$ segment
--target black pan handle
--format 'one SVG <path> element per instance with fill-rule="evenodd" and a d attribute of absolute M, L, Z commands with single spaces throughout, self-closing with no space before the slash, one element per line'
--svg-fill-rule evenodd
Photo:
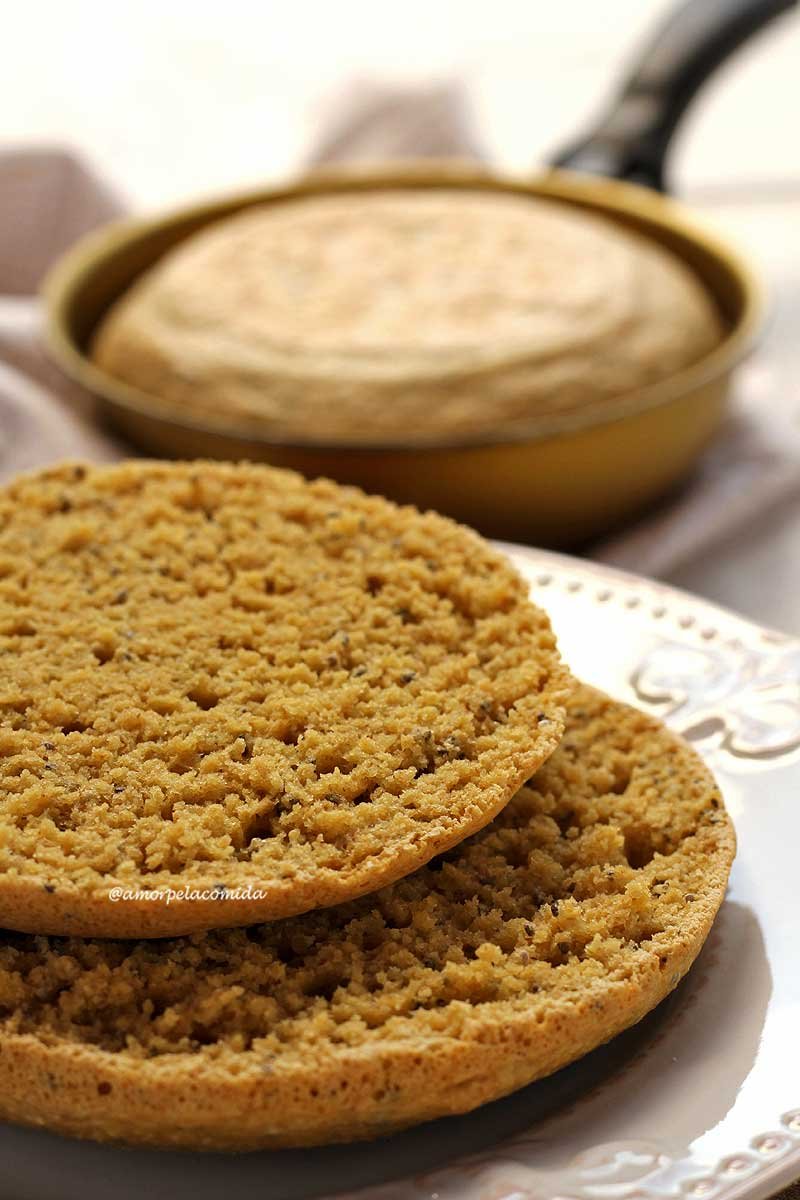
<path fill-rule="evenodd" d="M 682 116 L 703 83 L 742 43 L 780 14 L 797 7 L 797 0 L 686 0 L 671 15 L 640 52 L 638 63 L 611 107 L 592 132 L 557 155 L 553 161 L 556 166 L 637 182 L 665 192 L 664 165 L 671 138 Z"/>

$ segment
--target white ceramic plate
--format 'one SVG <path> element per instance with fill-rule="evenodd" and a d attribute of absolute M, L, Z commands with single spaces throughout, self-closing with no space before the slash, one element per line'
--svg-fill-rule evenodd
<path fill-rule="evenodd" d="M 552 618 L 566 659 L 578 675 L 617 696 L 660 714 L 704 753 L 720 781 L 739 836 L 739 851 L 727 899 L 702 955 L 680 988 L 645 1021 L 570 1068 L 468 1116 L 438 1121 L 384 1141 L 360 1146 L 236 1156 L 135 1151 L 63 1139 L 38 1131 L 0 1127 L 0 1198 L 6 1200 L 297 1200 L 302 1197 L 358 1196 L 360 1200 L 660 1200 L 761 1200 L 800 1175 L 800 644 L 670 588 L 566 557 L 507 547 Z"/>

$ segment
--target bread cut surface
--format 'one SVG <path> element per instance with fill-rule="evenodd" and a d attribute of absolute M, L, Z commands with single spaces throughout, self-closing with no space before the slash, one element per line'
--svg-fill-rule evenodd
<path fill-rule="evenodd" d="M 562 729 L 567 680 L 547 617 L 528 601 L 526 585 L 503 557 L 472 532 L 452 522 L 329 483 L 252 465 L 134 463 L 107 468 L 61 467 L 19 480 L 0 493 L 0 926 L 36 932 L 148 937 L 271 919 L 349 898 L 396 879 L 484 825 L 555 748 Z"/>
<path fill-rule="evenodd" d="M 656 720 L 581 686 L 571 699 L 566 734 L 557 752 L 489 826 L 422 869 L 369 897 L 276 923 L 157 942 L 92 941 L 5 934 L 0 941 L 0 1116 L 83 1136 L 157 1145 L 241 1149 L 367 1138 L 427 1119 L 471 1109 L 560 1068 L 637 1021 L 673 988 L 698 954 L 722 899 L 736 843 L 713 778 L 697 754 Z"/>
<path fill-rule="evenodd" d="M 210 420 L 290 439 L 388 443 L 482 435 L 509 436 L 543 414 L 596 406 L 666 378 L 704 357 L 722 338 L 721 320 L 702 283 L 677 257 L 656 242 L 601 217 L 555 202 L 502 192 L 416 188 L 319 195 L 258 206 L 212 224 L 173 248 L 132 286 L 102 322 L 91 352 L 103 370 L 165 403 L 188 420 Z"/>

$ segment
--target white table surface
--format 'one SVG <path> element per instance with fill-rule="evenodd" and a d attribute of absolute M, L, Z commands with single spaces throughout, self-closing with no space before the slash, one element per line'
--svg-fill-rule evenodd
<path fill-rule="evenodd" d="M 402 7 L 356 0 L 295 0 L 290 3 L 197 0 L 191 5 L 148 0 L 110 6 L 103 0 L 28 0 L 7 10 L 0 80 L 1 136 L 6 143 L 68 144 L 85 152 L 138 208 L 156 208 L 195 196 L 283 175 L 297 166 L 335 91 L 346 78 L 365 76 L 387 80 L 463 79 L 469 89 L 477 129 L 499 166 L 526 171 L 586 123 L 648 28 L 670 7 L 668 0 L 562 0 L 554 6 L 524 0 L 407 0 Z M 764 378 L 764 402 L 780 406 L 800 428 L 800 154 L 795 121 L 800 105 L 800 22 L 793 16 L 766 32 L 714 77 L 685 123 L 672 161 L 674 188 L 749 252 L 761 268 L 773 297 L 773 322 L 758 355 Z M 674 575 L 672 581 L 777 627 L 800 633 L 800 501 L 787 509 L 764 515 L 730 541 Z"/>

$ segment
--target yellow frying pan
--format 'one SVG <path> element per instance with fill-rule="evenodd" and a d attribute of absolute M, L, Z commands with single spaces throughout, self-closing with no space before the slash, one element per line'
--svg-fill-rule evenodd
<path fill-rule="evenodd" d="M 370 171 L 332 170 L 306 177 L 287 187 L 258 191 L 197 206 L 158 219 L 118 223 L 79 242 L 54 269 L 45 284 L 48 345 L 64 371 L 94 394 L 113 424 L 145 451 L 176 457 L 251 458 L 293 468 L 309 476 L 323 475 L 451 514 L 492 535 L 547 545 L 568 545 L 608 529 L 665 492 L 686 473 L 723 419 L 732 372 L 752 346 L 764 312 L 760 286 L 748 267 L 731 248 L 696 224 L 690 212 L 664 195 L 663 164 L 674 128 L 701 83 L 742 41 L 791 4 L 785 0 L 689 0 L 659 32 L 606 118 L 591 136 L 558 157 L 558 165 L 532 181 L 505 178 L 473 166 L 429 163 L 390 165 Z M 86 354 L 94 330 L 112 302 L 166 251 L 205 225 L 254 204 L 286 201 L 302 195 L 387 188 L 486 189 L 547 198 L 591 211 L 634 228 L 673 250 L 694 270 L 715 297 L 727 329 L 722 343 L 700 362 L 658 384 L 627 394 L 590 413 L 573 412 L 531 421 L 512 438 L 487 436 L 387 446 L 315 443 L 313 435 L 288 442 L 237 428 L 224 418 L 191 422 L 159 401 L 101 372 Z"/>

